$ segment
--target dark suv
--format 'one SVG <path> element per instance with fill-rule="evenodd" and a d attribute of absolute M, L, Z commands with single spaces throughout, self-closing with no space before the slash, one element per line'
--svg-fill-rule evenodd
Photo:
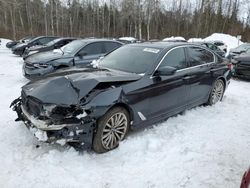
<path fill-rule="evenodd" d="M 39 36 L 41 37 L 37 37 L 33 39 L 26 43 L 22 43 L 15 45 L 12 49 L 12 53 L 16 55 L 22 56 L 25 50 L 26 49 L 36 45 L 44 45 L 57 38 L 58 38 L 60 37 L 48 36 Z"/>
<path fill-rule="evenodd" d="M 24 76 L 29 79 L 39 78 L 40 77 L 53 72 L 61 68 L 76 66 L 85 66 L 89 64 L 94 60 L 96 60 L 114 50 L 122 46 L 124 44 L 117 41 L 102 39 L 85 39 L 81 40 L 76 40 L 66 45 L 59 49 L 52 51 L 44 52 L 32 55 L 26 58 L 24 62 L 23 69 Z"/>

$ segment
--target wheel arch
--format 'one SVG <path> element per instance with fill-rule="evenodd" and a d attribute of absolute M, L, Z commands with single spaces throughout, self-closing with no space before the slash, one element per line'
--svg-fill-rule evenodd
<path fill-rule="evenodd" d="M 130 121 L 133 121 L 134 117 L 134 114 L 132 109 L 130 108 L 132 107 L 128 107 L 130 106 L 124 103 L 120 102 L 115 104 L 109 109 L 109 110 L 116 107 L 121 107 L 125 109 L 125 111 L 126 109 L 129 114 Z"/>
<path fill-rule="evenodd" d="M 225 78 L 222 76 L 219 77 L 214 81 L 218 80 L 222 80 L 224 84 L 224 91 L 225 93 L 226 85 L 227 83 Z"/>

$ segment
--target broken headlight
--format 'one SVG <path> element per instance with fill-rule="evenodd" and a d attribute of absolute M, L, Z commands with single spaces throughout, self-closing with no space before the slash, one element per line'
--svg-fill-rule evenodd
<path fill-rule="evenodd" d="M 72 118 L 84 113 L 83 109 L 80 108 L 76 106 L 65 107 L 53 105 L 44 105 L 43 107 L 44 111 L 44 115 L 48 116 L 46 117 L 51 117 L 57 119 Z"/>
<path fill-rule="evenodd" d="M 48 64 L 38 63 L 34 63 L 33 66 L 37 68 L 47 68 L 49 65 Z"/>
<path fill-rule="evenodd" d="M 40 52 L 37 50 L 34 51 L 27 51 L 27 54 L 30 55 Z"/>

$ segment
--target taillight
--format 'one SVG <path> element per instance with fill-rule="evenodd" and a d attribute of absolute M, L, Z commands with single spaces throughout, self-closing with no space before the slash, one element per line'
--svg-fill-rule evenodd
<path fill-rule="evenodd" d="M 228 63 L 227 65 L 228 69 L 232 70 L 233 68 L 233 64 L 232 63 Z"/>

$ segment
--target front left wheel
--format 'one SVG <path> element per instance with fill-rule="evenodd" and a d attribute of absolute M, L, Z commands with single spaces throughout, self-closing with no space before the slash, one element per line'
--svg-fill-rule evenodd
<path fill-rule="evenodd" d="M 128 131 L 130 123 L 130 119 L 129 114 L 127 110 L 121 107 L 114 107 L 106 113 L 103 117 L 98 120 L 97 125 L 97 129 L 93 142 L 93 147 L 94 151 L 98 153 L 102 153 L 115 149 L 119 144 L 125 137 Z"/>

